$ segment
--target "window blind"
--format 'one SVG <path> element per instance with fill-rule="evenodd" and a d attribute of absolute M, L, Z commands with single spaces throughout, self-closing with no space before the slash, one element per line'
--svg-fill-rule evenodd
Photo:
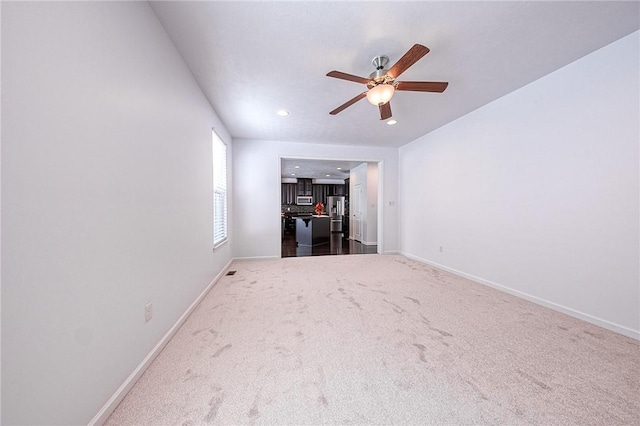
<path fill-rule="evenodd" d="M 227 189 L 226 178 L 227 174 L 226 165 L 226 146 L 214 131 L 212 131 L 213 176 L 213 244 L 215 249 L 227 240 Z"/>

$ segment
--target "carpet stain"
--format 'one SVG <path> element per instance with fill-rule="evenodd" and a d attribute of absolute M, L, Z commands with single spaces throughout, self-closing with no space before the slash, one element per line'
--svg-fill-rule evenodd
<path fill-rule="evenodd" d="M 296 337 L 303 337 L 304 335 L 301 331 L 297 331 L 295 334 Z"/>
<path fill-rule="evenodd" d="M 445 331 L 441 330 L 438 329 L 433 327 L 429 327 L 429 329 L 438 333 L 442 336 L 445 337 L 450 337 L 454 336 L 452 334 Z"/>
<path fill-rule="evenodd" d="M 419 349 L 419 359 L 423 362 L 427 362 L 426 358 L 424 353 L 426 348 L 424 345 L 420 344 L 415 344 L 414 342 L 413 346 Z"/>
<path fill-rule="evenodd" d="M 285 356 L 289 356 L 291 355 L 291 351 L 286 347 L 282 346 L 278 346 L 274 348 L 278 353 L 279 354 Z"/>
<path fill-rule="evenodd" d="M 356 301 L 355 301 L 354 297 L 349 297 L 349 299 L 348 300 L 355 306 L 359 309 L 361 310 L 363 309 L 360 304 Z"/>
<path fill-rule="evenodd" d="M 223 353 L 231 348 L 233 346 L 230 344 L 228 344 L 223 347 L 217 350 L 212 356 L 212 358 L 216 358 L 218 357 Z"/>
<path fill-rule="evenodd" d="M 212 329 L 201 329 L 197 330 L 190 334 L 193 336 L 196 336 L 203 332 L 203 331 L 207 330 L 211 336 L 212 335 L 215 338 L 218 334 L 216 330 Z"/>
<path fill-rule="evenodd" d="M 247 415 L 251 418 L 256 418 L 260 416 L 260 413 L 258 409 L 258 404 L 260 397 L 259 393 L 258 395 L 257 393 L 253 403 L 253 404 Z"/>
<path fill-rule="evenodd" d="M 584 333 L 591 336 L 596 338 L 598 339 L 602 339 L 602 334 L 594 333 L 590 332 L 586 330 L 585 329 Z"/>
<path fill-rule="evenodd" d="M 446 347 L 448 347 L 450 346 L 449 343 L 445 342 L 442 336 L 435 336 L 431 339 L 434 340 L 443 345 Z"/>
<path fill-rule="evenodd" d="M 430 324 L 430 321 L 421 313 L 419 314 L 422 320 L 422 322 L 428 325 Z"/>
<path fill-rule="evenodd" d="M 388 299 L 383 299 L 383 301 L 393 306 L 393 310 L 397 313 L 401 314 L 405 312 L 405 310 L 400 306 L 394 303 L 387 300 Z"/>
<path fill-rule="evenodd" d="M 410 300 L 414 303 L 418 305 L 420 305 L 421 304 L 419 300 L 417 299 L 405 296 L 406 299 Z"/>
<path fill-rule="evenodd" d="M 324 394 L 322 394 L 318 397 L 318 401 L 319 405 L 321 405 L 325 407 L 328 407 L 328 402 Z"/>
<path fill-rule="evenodd" d="M 480 389 L 477 385 L 469 380 L 465 380 L 466 383 L 484 400 L 489 400 L 487 397 Z"/>
<path fill-rule="evenodd" d="M 519 369 L 516 369 L 517 373 L 521 375 L 523 377 L 529 380 L 535 384 L 543 389 L 548 390 L 552 389 L 548 386 L 548 385 L 532 376 L 529 374 Z"/>
<path fill-rule="evenodd" d="M 185 376 L 182 381 L 185 383 L 198 377 L 197 375 L 193 374 L 192 370 L 191 369 L 187 369 L 184 375 Z"/>
<path fill-rule="evenodd" d="M 225 397 L 224 393 L 214 396 L 209 402 L 210 409 L 206 415 L 203 420 L 205 423 L 210 424 L 214 421 L 217 415 L 219 409 L 223 402 Z"/>

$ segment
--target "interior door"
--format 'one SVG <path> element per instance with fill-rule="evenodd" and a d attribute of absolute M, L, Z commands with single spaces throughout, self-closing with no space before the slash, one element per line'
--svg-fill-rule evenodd
<path fill-rule="evenodd" d="M 362 203 L 363 189 L 361 184 L 355 184 L 354 187 L 354 194 L 352 194 L 352 211 L 354 235 L 353 236 L 356 241 L 362 242 L 363 226 L 363 218 Z"/>

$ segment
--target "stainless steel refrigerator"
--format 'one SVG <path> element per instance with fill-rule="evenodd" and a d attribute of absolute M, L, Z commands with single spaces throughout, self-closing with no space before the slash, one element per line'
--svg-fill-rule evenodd
<path fill-rule="evenodd" d="M 331 219 L 330 228 L 330 232 L 343 232 L 343 220 L 345 212 L 345 196 L 327 196 L 327 205 L 326 209 Z"/>

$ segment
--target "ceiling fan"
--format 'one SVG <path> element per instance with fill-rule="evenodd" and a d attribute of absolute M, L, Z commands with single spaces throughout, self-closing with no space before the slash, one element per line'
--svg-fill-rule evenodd
<path fill-rule="evenodd" d="M 419 44 L 414 44 L 390 69 L 385 68 L 389 62 L 388 56 L 378 56 L 373 59 L 372 64 L 377 69 L 366 78 L 337 71 L 328 72 L 327 76 L 359 83 L 365 84 L 368 90 L 358 95 L 330 112 L 331 115 L 335 115 L 360 100 L 366 97 L 370 103 L 379 107 L 381 121 L 392 117 L 390 101 L 396 90 L 403 91 L 432 92 L 442 93 L 448 87 L 448 82 L 397 81 L 396 80 L 400 75 L 430 51 L 428 48 Z"/>

